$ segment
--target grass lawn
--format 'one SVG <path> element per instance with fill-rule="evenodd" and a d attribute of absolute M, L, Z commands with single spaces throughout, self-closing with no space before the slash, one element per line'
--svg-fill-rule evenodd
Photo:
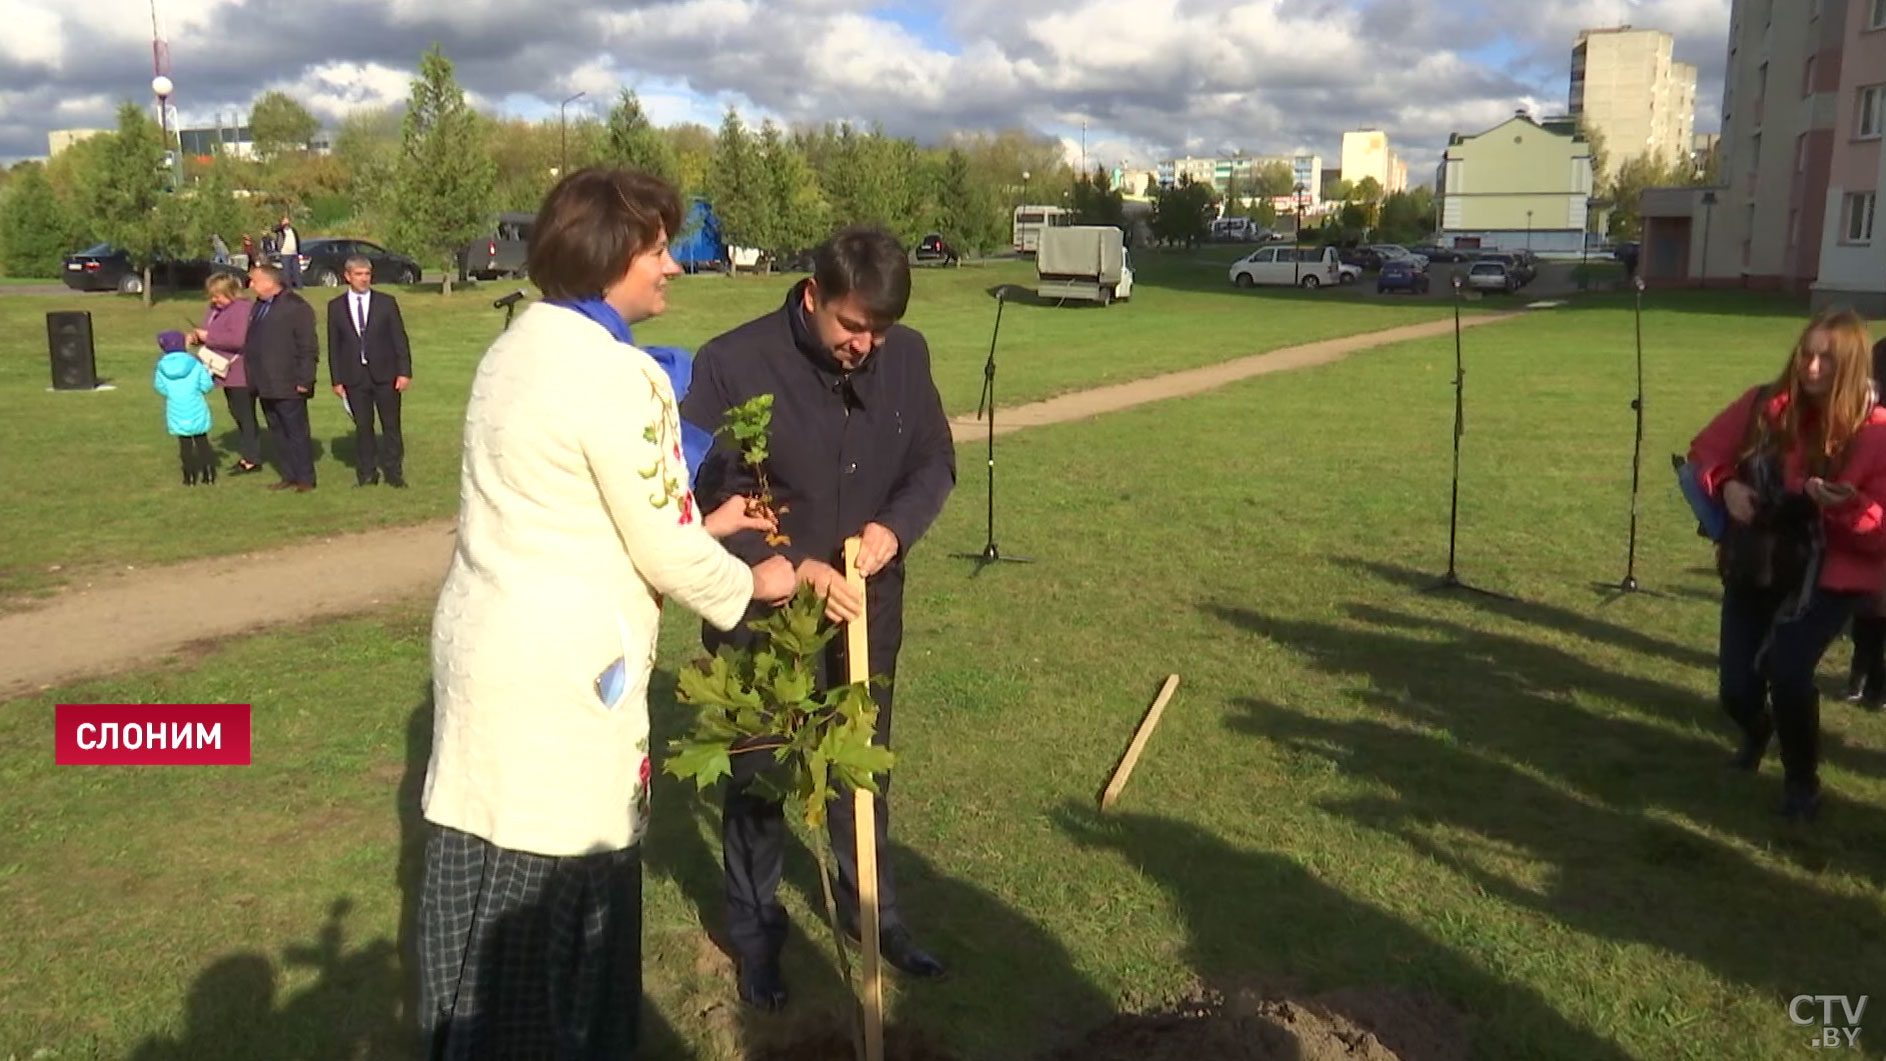
<path fill-rule="evenodd" d="M 0 425 L 0 495 L 9 499 L 0 517 L 0 601 L 47 590 L 89 567 L 152 563 L 273 546 L 301 538 L 450 515 L 455 510 L 462 411 L 476 362 L 502 324 L 490 300 L 502 286 L 440 298 L 417 290 L 402 295 L 415 350 L 416 380 L 403 409 L 411 491 L 380 490 L 364 496 L 352 490 L 352 424 L 324 382 L 311 409 L 318 472 L 326 488 L 310 496 L 285 497 L 261 492 L 272 473 L 223 481 L 213 491 L 181 488 L 174 442 L 164 433 L 161 401 L 150 390 L 156 333 L 201 315 L 196 298 L 167 298 L 147 311 L 136 300 L 105 296 L 17 296 L 0 299 L 0 327 L 29 338 L 44 334 L 44 312 L 77 307 L 93 312 L 99 370 L 116 391 L 51 393 L 44 355 L 12 357 L 0 366 L 0 396 L 10 413 Z M 1287 292 L 1240 292 L 1226 285 L 1222 272 L 1186 263 L 1154 261 L 1131 303 L 1107 309 L 1011 304 L 1003 310 L 998 397 L 1006 405 L 1331 337 L 1366 332 L 1436 317 L 1445 307 L 1409 301 L 1383 304 Z M 908 322 L 929 336 L 939 387 L 952 414 L 976 409 L 996 307 L 990 288 L 1032 281 L 1032 265 L 1008 261 L 986 267 L 919 270 Z M 781 304 L 789 278 L 682 278 L 673 284 L 670 313 L 639 330 L 638 340 L 691 347 Z M 213 440 L 233 455 L 234 427 L 220 396 L 212 394 Z M 315 293 L 321 314 L 328 293 Z"/>
<path fill-rule="evenodd" d="M 1469 335 L 1460 568 L 1467 580 L 1518 596 L 1517 604 L 1416 592 L 1445 565 L 1453 362 L 1452 340 L 1414 342 L 1333 366 L 1248 381 L 1209 395 L 1005 438 L 998 540 L 1039 562 L 980 573 L 946 553 L 982 544 L 982 479 L 974 464 L 913 565 L 899 708 L 894 860 L 912 923 L 957 969 L 950 982 L 894 990 L 892 1015 L 969 1058 L 1014 1061 L 1070 1041 L 1117 1009 L 1159 1006 L 1205 982 L 1291 981 L 1303 991 L 1418 991 L 1462 1010 L 1479 1059 L 1770 1058 L 1793 1056 L 1813 1032 L 1788 1023 L 1791 996 L 1869 992 L 1886 979 L 1879 889 L 1886 879 L 1886 721 L 1831 701 L 1824 709 L 1827 810 L 1812 831 L 1784 830 L 1770 813 L 1780 785 L 1773 757 L 1757 779 L 1725 772 L 1728 738 L 1711 696 L 1715 609 L 1706 551 L 1662 464 L 1717 407 L 1778 367 L 1799 315 L 1725 312 L 1718 296 L 1646 317 L 1648 422 L 1638 577 L 1660 594 L 1607 603 L 1591 586 L 1623 575 L 1632 435 L 1631 315 L 1618 306 L 1556 311 Z M 0 1057 L 52 1047 L 60 1058 L 398 1057 L 403 893 L 415 880 L 413 808 L 427 751 L 426 609 L 420 606 L 237 642 L 139 674 L 0 708 L 0 782 L 16 812 L 0 858 Z M 779 1018 L 752 1018 L 734 1005 L 728 965 L 702 931 L 718 924 L 718 850 L 709 813 L 664 779 L 648 859 L 646 962 L 653 1057 L 739 1057 L 739 1044 L 783 1039 L 838 1011 L 841 990 L 812 913 L 819 903 L 809 853 L 795 849 L 783 891 L 799 929 L 787 953 L 794 1008 Z M 252 702 L 257 713 L 257 764 L 246 769 L 84 770 L 51 766 L 52 702 Z M 1162 678 L 1173 671 L 1183 683 L 1114 813 L 1090 808 Z M 671 614 L 662 659 L 691 655 L 693 625 Z M 661 734 L 681 725 L 660 677 L 655 709 Z"/>

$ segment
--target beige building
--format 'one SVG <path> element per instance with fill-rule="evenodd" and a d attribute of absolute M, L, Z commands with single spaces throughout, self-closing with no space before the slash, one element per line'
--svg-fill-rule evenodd
<path fill-rule="evenodd" d="M 63 130 L 53 130 L 48 133 L 49 157 L 56 156 L 78 142 L 111 131 L 104 129 L 67 129 Z"/>
<path fill-rule="evenodd" d="M 1694 148 L 1694 123 L 1697 70 L 1692 64 L 1674 61 L 1672 35 L 1661 31 L 1636 29 L 1628 27 L 1582 30 L 1571 58 L 1569 112 L 1602 135 L 1612 172 L 1629 159 L 1647 154 L 1671 169 L 1688 160 Z"/>
<path fill-rule="evenodd" d="M 1500 125 L 1476 135 L 1453 134 L 1440 170 L 1441 239 L 1455 246 L 1578 253 L 1582 248 L 1593 187 L 1592 162 L 1589 146 L 1570 119 L 1554 119 L 1539 124 L 1522 111 Z"/>
<path fill-rule="evenodd" d="M 1385 195 L 1406 190 L 1408 170 L 1406 164 L 1390 148 L 1387 134 L 1380 129 L 1348 130 L 1343 135 L 1340 170 L 1342 179 L 1350 182 L 1352 186 L 1359 183 L 1366 177 L 1372 177 L 1382 186 Z"/>

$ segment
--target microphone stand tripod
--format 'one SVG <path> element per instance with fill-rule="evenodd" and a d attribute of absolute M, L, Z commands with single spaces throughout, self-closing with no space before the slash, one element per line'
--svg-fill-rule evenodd
<path fill-rule="evenodd" d="M 979 402 L 977 418 L 981 420 L 987 410 L 987 523 L 985 545 L 979 553 L 952 553 L 953 558 L 977 560 L 977 573 L 990 564 L 1001 562 L 1032 563 L 1032 558 L 1002 555 L 994 539 L 994 499 L 995 453 L 994 444 L 995 396 L 994 387 L 996 368 L 995 353 L 1006 289 L 1001 289 L 997 295 L 998 309 L 988 357 L 985 363 L 983 388 Z"/>
<path fill-rule="evenodd" d="M 1643 352 L 1641 321 L 1642 298 L 1645 285 L 1641 275 L 1631 278 L 1634 290 L 1636 329 L 1636 395 L 1631 404 L 1636 420 L 1632 468 L 1632 487 L 1626 574 L 1619 583 L 1595 583 L 1594 588 L 1620 596 L 1639 593 L 1662 597 L 1666 594 L 1642 589 L 1634 574 L 1635 552 L 1638 525 L 1641 454 L 1644 432 Z"/>
<path fill-rule="evenodd" d="M 1473 586 L 1460 579 L 1456 569 L 1456 554 L 1460 473 L 1460 444 L 1464 429 L 1464 367 L 1461 338 L 1460 308 L 1462 279 L 1457 271 L 1451 280 L 1454 291 L 1454 315 L 1456 346 L 1456 371 L 1454 382 L 1456 397 L 1453 436 L 1453 460 L 1448 557 L 1448 568 L 1438 581 L 1424 588 L 1423 592 L 1455 590 L 1495 599 L 1511 601 L 1512 597 Z"/>

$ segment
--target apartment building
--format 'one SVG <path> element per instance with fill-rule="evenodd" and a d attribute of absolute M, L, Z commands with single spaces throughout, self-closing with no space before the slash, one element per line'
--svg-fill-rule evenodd
<path fill-rule="evenodd" d="M 1811 292 L 1814 305 L 1849 305 L 1872 317 L 1886 317 L 1886 232 L 1876 229 L 1877 197 L 1886 184 L 1886 151 L 1882 151 L 1882 133 L 1886 131 L 1886 0 L 1847 0 L 1846 4 L 1822 3 L 1820 17 L 1828 23 L 1819 36 L 1820 49 L 1808 57 L 1816 119 L 1832 106 L 1831 128 L 1803 130 L 1797 150 L 1797 176 L 1805 179 L 1815 137 L 1826 143 L 1828 181 L 1820 203 L 1819 258 Z M 1812 224 L 1812 211 L 1792 209 L 1790 224 Z M 1813 187 L 1802 188 L 1803 203 L 1813 197 Z M 1837 28 L 1838 43 L 1829 46 Z"/>
<path fill-rule="evenodd" d="M 1643 199 L 1645 261 L 1657 257 L 1662 265 L 1645 271 L 1646 279 L 1790 291 L 1811 296 L 1815 305 L 1850 304 L 1872 315 L 1886 316 L 1886 255 L 1874 236 L 1875 201 L 1882 182 L 1881 135 L 1886 123 L 1886 0 L 1735 0 L 1732 9 L 1720 158 L 1721 186 L 1708 189 L 1650 189 Z"/>
<path fill-rule="evenodd" d="M 1407 166 L 1390 147 L 1386 133 L 1379 129 L 1347 130 L 1343 136 L 1341 152 L 1341 178 L 1357 185 L 1366 177 L 1373 177 L 1384 190 L 1385 194 L 1406 190 L 1408 171 Z"/>
<path fill-rule="evenodd" d="M 1689 159 L 1694 148 L 1694 121 L 1697 72 L 1694 65 L 1673 60 L 1673 38 L 1666 32 L 1625 27 L 1583 30 L 1572 51 L 1568 112 L 1602 136 L 1613 170 L 1627 160 L 1646 155 L 1671 168 Z"/>
<path fill-rule="evenodd" d="M 1195 183 L 1211 183 L 1221 194 L 1231 187 L 1234 180 L 1244 196 L 1255 196 L 1258 175 L 1273 163 L 1282 163 L 1290 168 L 1296 183 L 1307 184 L 1305 207 L 1320 204 L 1323 164 L 1321 156 L 1310 154 L 1286 156 L 1259 156 L 1238 154 L 1233 156 L 1204 158 L 1188 157 L 1157 162 L 1154 172 L 1158 181 L 1168 186 L 1188 178 Z"/>

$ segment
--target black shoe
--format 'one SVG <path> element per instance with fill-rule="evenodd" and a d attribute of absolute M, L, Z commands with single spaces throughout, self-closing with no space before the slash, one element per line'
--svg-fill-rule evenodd
<path fill-rule="evenodd" d="M 947 973 L 947 967 L 938 959 L 917 945 L 908 928 L 901 924 L 882 931 L 880 938 L 880 954 L 887 963 L 905 974 L 918 979 L 942 979 Z M 861 944 L 861 934 L 852 918 L 841 917 L 841 926 L 849 938 Z"/>
<path fill-rule="evenodd" d="M 1765 725 L 1755 732 L 1746 732 L 1736 753 L 1729 762 L 1729 766 L 1734 769 L 1749 772 L 1757 771 L 1768 747 L 1773 728 Z"/>
<path fill-rule="evenodd" d="M 217 473 L 215 467 L 212 465 L 203 469 L 201 476 L 201 482 L 205 485 L 214 485 L 217 480 Z"/>
<path fill-rule="evenodd" d="M 1866 695 L 1866 683 L 1863 674 L 1859 668 L 1851 669 L 1848 677 L 1844 699 L 1850 703 L 1860 703 Z"/>
<path fill-rule="evenodd" d="M 777 957 L 751 961 L 740 961 L 737 966 L 739 998 L 744 1002 L 766 1012 L 775 1012 L 783 1008 L 788 1000 L 788 991 L 780 972 Z"/>
<path fill-rule="evenodd" d="M 379 485 L 380 481 L 380 477 L 376 474 L 369 478 L 363 478 L 357 479 L 356 487 L 366 487 Z"/>
<path fill-rule="evenodd" d="M 246 461 L 239 461 L 236 465 L 232 466 L 226 474 L 236 476 L 251 474 L 262 470 L 262 465 L 250 463 Z"/>
<path fill-rule="evenodd" d="M 386 474 L 386 480 L 389 485 L 398 489 L 404 489 L 408 487 L 408 483 L 404 480 L 402 472 L 388 471 Z"/>
<path fill-rule="evenodd" d="M 1810 823 L 1817 817 L 1821 802 L 1821 790 L 1816 782 L 1813 786 L 1797 786 L 1792 784 L 1785 786 L 1783 800 L 1778 812 L 1784 819 L 1792 823 Z"/>

